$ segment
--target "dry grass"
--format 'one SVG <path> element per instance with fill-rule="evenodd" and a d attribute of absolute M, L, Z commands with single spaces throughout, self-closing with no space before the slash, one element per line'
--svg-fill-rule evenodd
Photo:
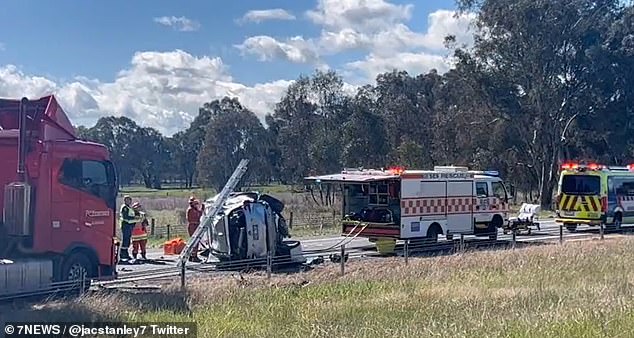
<path fill-rule="evenodd" d="M 199 325 L 199 337 L 397 337 L 631 337 L 634 327 L 634 258 L 632 238 L 615 240 L 580 242 L 505 251 L 474 252 L 448 257 L 412 258 L 407 266 L 400 258 L 350 262 L 344 277 L 338 276 L 338 265 L 327 264 L 304 274 L 276 275 L 270 280 L 259 274 L 238 277 L 208 278 L 190 281 L 187 294 L 182 294 L 171 286 L 161 293 L 152 294 L 98 293 L 76 301 L 51 303 L 34 308 L 15 310 L 6 314 L 6 320 L 28 320 L 70 318 L 77 320 L 102 320 L 109 319 L 151 321 L 195 320 Z"/>

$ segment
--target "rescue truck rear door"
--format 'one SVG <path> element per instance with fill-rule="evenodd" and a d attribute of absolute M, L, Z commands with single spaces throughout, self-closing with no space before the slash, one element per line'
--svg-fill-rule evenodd
<path fill-rule="evenodd" d="M 474 223 L 473 222 L 472 203 L 473 195 L 473 181 L 469 180 L 448 180 L 447 199 L 447 229 L 448 233 L 458 233 L 469 234 L 473 232 Z"/>

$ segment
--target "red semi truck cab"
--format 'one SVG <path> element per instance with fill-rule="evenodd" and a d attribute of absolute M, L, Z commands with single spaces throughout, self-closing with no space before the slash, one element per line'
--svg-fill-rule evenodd
<path fill-rule="evenodd" d="M 52 281 L 76 280 L 82 276 L 107 278 L 116 276 L 116 250 L 114 242 L 116 226 L 116 198 L 118 191 L 117 176 L 107 148 L 103 145 L 79 140 L 71 123 L 53 95 L 34 100 L 0 99 L 0 154 L 3 164 L 0 168 L 0 185 L 5 189 L 0 195 L 0 203 L 3 207 L 3 216 L 0 226 L 0 258 L 17 263 L 24 261 L 44 261 L 48 263 Z"/>

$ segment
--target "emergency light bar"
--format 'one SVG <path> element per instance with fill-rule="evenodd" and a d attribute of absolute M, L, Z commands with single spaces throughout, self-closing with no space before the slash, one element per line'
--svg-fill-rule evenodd
<path fill-rule="evenodd" d="M 374 169 L 352 168 L 346 168 L 340 173 L 344 174 L 367 175 L 383 175 L 387 176 L 396 175 L 400 175 L 404 172 L 403 168 L 398 167 L 396 168 L 391 168 L 387 170 L 383 169 Z"/>
<path fill-rule="evenodd" d="M 565 163 L 561 165 L 561 169 L 564 170 L 590 170 L 594 171 L 606 169 L 608 168 L 607 166 L 595 163 L 586 164 L 570 163 Z"/>

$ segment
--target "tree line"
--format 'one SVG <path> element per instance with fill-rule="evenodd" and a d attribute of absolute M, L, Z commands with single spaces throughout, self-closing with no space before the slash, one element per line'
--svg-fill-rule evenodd
<path fill-rule="evenodd" d="M 91 128 L 79 127 L 80 137 L 106 144 L 111 151 L 122 182 L 140 179 L 147 187 L 159 187 L 164 180 L 179 180 L 189 187 L 193 184 L 221 188 L 242 157 L 251 159 L 248 181 L 255 183 L 299 183 L 306 175 L 338 172 L 344 167 L 378 168 L 394 165 L 423 169 L 439 165 L 465 165 L 472 168 L 499 170 L 506 180 L 547 206 L 551 205 L 559 165 L 566 160 L 585 160 L 617 165 L 627 164 L 634 159 L 633 108 L 634 68 L 634 7 L 622 5 L 619 1 L 553 0 L 457 0 L 460 10 L 478 12 L 473 47 L 459 46 L 451 35 L 444 41 L 453 53 L 454 67 L 443 75 L 434 70 L 416 76 L 397 70 L 378 75 L 374 83 L 361 87 L 351 96 L 344 92 L 342 78 L 334 71 L 316 71 L 310 75 L 302 75 L 290 86 L 263 123 L 236 99 L 227 97 L 204 104 L 189 128 L 167 138 L 154 129 L 140 126 L 126 117 L 103 117 Z"/>

